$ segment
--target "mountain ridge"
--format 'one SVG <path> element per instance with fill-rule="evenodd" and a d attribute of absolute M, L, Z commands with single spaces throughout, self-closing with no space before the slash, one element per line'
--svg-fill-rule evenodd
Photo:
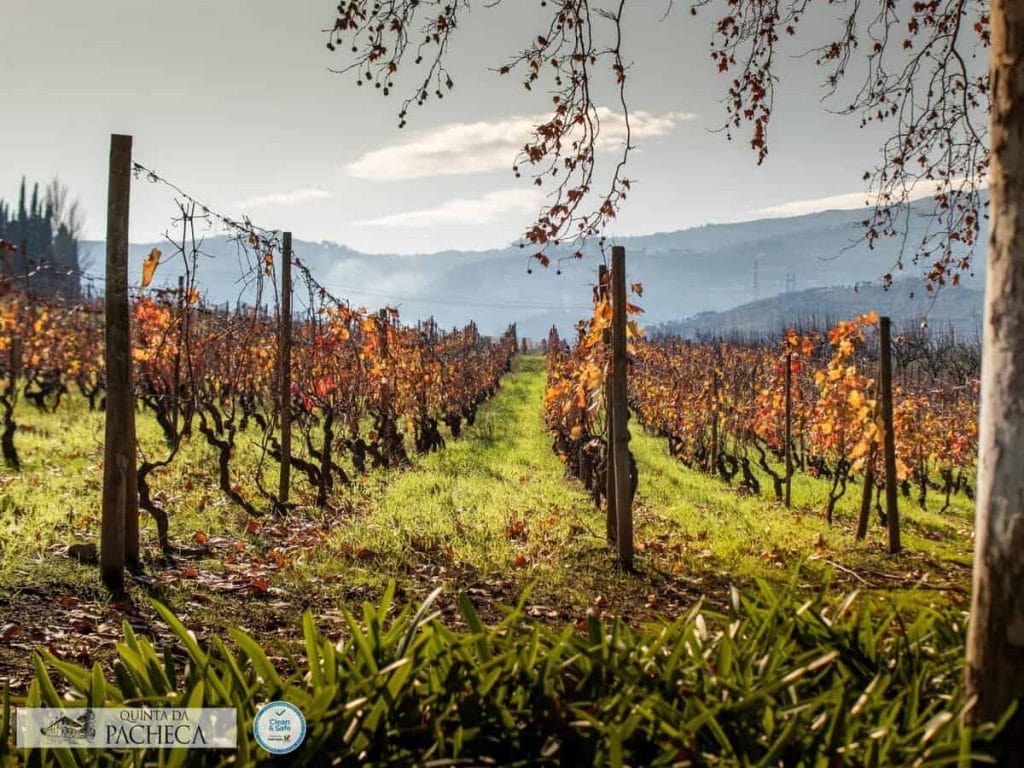
<path fill-rule="evenodd" d="M 786 291 L 870 283 L 892 270 L 900 255 L 898 242 L 884 239 L 870 249 L 861 239 L 864 210 L 832 210 L 798 216 L 706 225 L 679 230 L 615 238 L 615 242 L 627 248 L 628 280 L 644 284 L 644 324 L 653 327 L 706 312 L 719 312 Z M 578 320 L 588 315 L 591 292 L 601 254 L 598 242 L 587 243 L 582 261 L 569 258 L 570 248 L 551 248 L 552 265 L 545 270 L 529 258 L 532 250 L 513 246 L 475 251 L 448 250 L 419 254 L 362 253 L 340 243 L 293 240 L 293 248 L 318 281 L 336 295 L 366 306 L 398 305 L 406 322 L 433 317 L 445 328 L 474 320 L 484 333 L 498 333 L 511 322 L 517 322 L 521 335 L 542 339 L 553 324 L 567 335 Z M 209 301 L 220 304 L 253 301 L 252 291 L 238 280 L 242 271 L 235 247 L 225 235 L 205 239 L 198 271 L 200 287 Z M 165 243 L 138 243 L 130 246 L 130 282 L 138 282 L 142 261 L 154 246 L 170 255 L 172 247 Z M 103 274 L 103 242 L 82 243 L 82 263 L 92 262 L 91 272 Z M 171 258 L 157 270 L 154 286 L 174 287 L 182 267 Z M 920 239 L 924 217 L 911 217 L 911 242 Z M 963 277 L 967 287 L 980 287 L 983 271 Z M 295 291 L 301 310 L 302 288 Z"/>
<path fill-rule="evenodd" d="M 655 334 L 671 334 L 693 339 L 712 337 L 736 337 L 752 339 L 776 339 L 789 327 L 823 329 L 830 327 L 840 320 L 849 319 L 872 310 L 891 318 L 896 328 L 925 325 L 934 331 L 954 333 L 959 338 L 980 340 L 983 316 L 983 290 L 971 287 L 944 287 L 934 294 L 922 289 L 918 281 L 905 279 L 894 282 L 888 289 L 879 284 L 822 287 L 784 293 L 717 312 L 705 312 L 677 321 L 664 323 L 649 329 Z"/>

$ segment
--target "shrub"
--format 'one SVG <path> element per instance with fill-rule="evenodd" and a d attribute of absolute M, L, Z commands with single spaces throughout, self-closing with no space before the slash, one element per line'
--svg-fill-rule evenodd
<path fill-rule="evenodd" d="M 821 594 L 808 602 L 762 583 L 746 598 L 733 591 L 731 610 L 716 614 L 698 605 L 674 622 L 641 630 L 590 616 L 585 628 L 551 629 L 510 608 L 497 626 L 486 628 L 465 596 L 459 600 L 467 630 L 451 629 L 433 612 L 437 591 L 415 611 L 393 607 L 393 587 L 377 605 L 364 604 L 361 619 L 345 611 L 349 640 L 335 644 L 322 635 L 308 612 L 303 618 L 304 651 L 278 670 L 253 638 L 232 630 L 229 644 L 216 637 L 205 650 L 166 607 L 155 606 L 189 657 L 184 667 L 125 624 L 113 681 L 106 679 L 100 667 L 81 668 L 41 651 L 34 658 L 36 676 L 26 696 L 12 700 L 5 691 L 0 729 L 0 764 L 71 765 L 247 765 L 276 760 L 255 745 L 249 726 L 259 704 L 278 698 L 301 708 L 309 724 L 305 744 L 285 760 L 291 765 L 502 765 L 943 766 L 985 761 L 997 727 L 972 730 L 960 723 L 964 633 L 963 615 L 950 609 L 923 612 L 906 621 L 893 609 L 857 599 L 856 592 L 838 604 Z M 175 751 L 136 753 L 50 751 L 18 752 L 8 745 L 12 704 L 27 706 L 231 706 L 238 710 L 238 752 Z M 69 694 L 59 695 L 53 674 L 67 683 Z"/>

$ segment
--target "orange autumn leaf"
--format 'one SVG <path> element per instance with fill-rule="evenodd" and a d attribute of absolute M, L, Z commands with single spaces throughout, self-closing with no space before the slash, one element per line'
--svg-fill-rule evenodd
<path fill-rule="evenodd" d="M 161 252 L 158 248 L 153 248 L 150 253 L 144 261 L 142 267 L 142 275 L 141 288 L 146 289 L 150 284 L 161 259 Z"/>

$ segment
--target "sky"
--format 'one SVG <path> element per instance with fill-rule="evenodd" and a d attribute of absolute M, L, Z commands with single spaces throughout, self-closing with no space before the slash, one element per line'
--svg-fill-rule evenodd
<path fill-rule="evenodd" d="M 539 0 L 506 0 L 491 10 L 477 3 L 459 31 L 449 61 L 456 88 L 449 97 L 412 110 L 407 128 L 397 128 L 398 100 L 412 89 L 412 79 L 398 79 L 397 96 L 383 98 L 371 88 L 356 88 L 353 76 L 332 73 L 345 60 L 326 50 L 324 28 L 333 24 L 333 0 L 105 0 L 96 4 L 70 0 L 3 0 L 4 43 L 0 50 L 0 197 L 14 198 L 21 175 L 41 182 L 58 175 L 85 209 L 85 238 L 102 238 L 105 228 L 106 167 L 110 133 L 128 133 L 134 136 L 134 158 L 219 211 L 234 216 L 246 214 L 262 227 L 291 230 L 299 240 L 332 240 L 369 253 L 411 253 L 501 247 L 521 236 L 543 199 L 526 179 L 515 179 L 510 168 L 534 118 L 550 106 L 547 93 L 526 93 L 515 79 L 492 72 L 543 29 L 546 17 Z M 782 59 L 769 159 L 759 167 L 743 135 L 728 141 L 717 129 L 725 117 L 721 98 L 728 84 L 708 57 L 712 14 L 692 17 L 680 3 L 663 19 L 669 0 L 630 0 L 624 42 L 636 147 L 627 175 L 637 183 L 611 234 L 639 234 L 863 204 L 863 172 L 875 164 L 881 136 L 859 128 L 857 119 L 829 113 L 821 102 L 820 74 L 795 46 Z M 140 180 L 133 185 L 130 236 L 134 243 L 156 240 L 171 227 L 175 209 L 166 189 Z M 611 162 L 621 138 L 621 121 L 608 103 L 601 157 Z M 822 18 L 804 22 L 813 37 L 830 22 Z"/>

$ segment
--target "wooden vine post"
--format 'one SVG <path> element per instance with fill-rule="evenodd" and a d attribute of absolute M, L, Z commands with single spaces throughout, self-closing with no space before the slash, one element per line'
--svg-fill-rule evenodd
<path fill-rule="evenodd" d="M 619 564 L 627 568 L 632 567 L 634 554 L 633 535 L 631 472 L 629 447 L 627 385 L 627 327 L 625 257 L 625 247 L 615 246 L 612 250 L 612 306 L 613 310 L 612 331 L 611 403 L 613 433 L 611 437 L 611 450 L 615 476 L 616 546 Z"/>
<path fill-rule="evenodd" d="M 106 397 L 104 462 L 100 548 L 99 556 L 101 577 L 106 587 L 117 594 L 124 591 L 124 566 L 139 564 L 139 537 L 136 439 L 130 330 L 130 311 L 128 289 L 128 232 L 132 167 L 132 136 L 113 134 L 110 142 L 106 250 L 105 341 Z"/>
<path fill-rule="evenodd" d="M 292 329 L 292 281 L 291 276 L 292 232 L 282 232 L 281 299 L 279 339 L 279 376 L 280 380 L 279 401 L 279 419 L 281 434 L 281 455 L 278 499 L 283 511 L 289 500 L 291 460 L 291 355 Z"/>
<path fill-rule="evenodd" d="M 718 342 L 716 342 L 713 357 L 712 379 L 711 384 L 712 412 L 711 437 L 710 465 L 709 472 L 714 475 L 718 470 L 719 424 L 719 398 L 718 394 L 719 388 L 718 373 L 720 349 Z"/>
<path fill-rule="evenodd" d="M 612 402 L 612 376 L 606 376 L 604 397 L 606 406 L 605 413 L 607 443 L 606 456 L 606 476 L 605 493 L 607 506 L 606 511 L 606 536 L 609 543 L 615 544 L 617 537 L 616 489 L 616 476 L 613 455 L 613 446 L 614 424 Z M 605 300 L 609 299 L 609 278 L 607 266 L 601 263 L 598 273 L 598 286 L 599 298 Z M 602 343 L 610 352 L 611 342 L 611 330 L 606 328 L 602 335 Z"/>
<path fill-rule="evenodd" d="M 390 323 L 386 308 L 378 311 L 378 324 L 380 336 L 380 349 L 379 354 L 382 362 L 389 358 L 389 350 L 388 327 Z M 390 369 L 385 372 L 385 383 L 388 384 L 386 376 L 390 375 Z M 387 385 L 385 388 L 390 389 Z M 391 400 L 388 400 L 389 405 Z"/>
<path fill-rule="evenodd" d="M 785 504 L 786 508 L 791 508 L 791 492 L 793 471 L 792 448 L 792 352 L 787 352 L 786 358 L 785 381 L 786 392 L 785 397 L 785 441 L 786 463 L 785 492 Z"/>
<path fill-rule="evenodd" d="M 181 342 L 176 347 L 173 370 L 173 386 L 175 395 L 171 404 L 171 416 L 175 434 L 179 434 L 179 424 L 181 389 L 181 372 L 182 344 L 186 338 L 185 327 L 185 318 L 186 306 L 185 279 L 184 275 L 178 275 L 177 300 L 179 331 Z"/>
<path fill-rule="evenodd" d="M 390 360 L 388 329 L 390 322 L 387 309 L 379 309 L 378 314 L 379 348 L 378 354 L 380 367 L 383 373 L 381 384 L 382 411 L 390 417 L 394 414 L 393 408 L 394 402 L 394 392 L 390 378 L 392 374 Z"/>
<path fill-rule="evenodd" d="M 886 512 L 888 532 L 888 549 L 890 554 L 895 554 L 901 551 L 898 510 L 896 465 L 893 410 L 891 349 L 891 325 L 889 317 L 881 317 L 879 322 L 880 340 L 880 358 L 881 400 L 883 424 L 883 436 L 886 502 Z"/>

